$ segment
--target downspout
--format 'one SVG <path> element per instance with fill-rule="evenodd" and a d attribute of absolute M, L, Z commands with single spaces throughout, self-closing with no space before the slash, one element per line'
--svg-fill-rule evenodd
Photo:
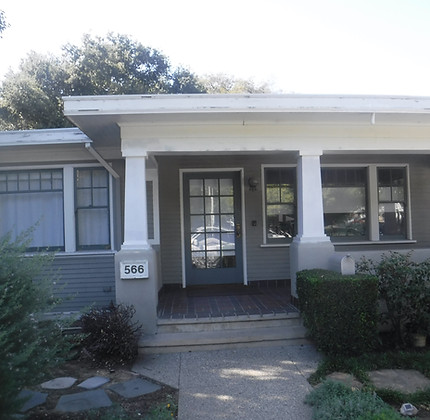
<path fill-rule="evenodd" d="M 95 150 L 90 142 L 85 142 L 85 147 L 94 158 L 112 175 L 115 179 L 119 179 L 120 177 L 118 173 L 113 169 L 111 165 L 110 166 L 99 153 Z"/>

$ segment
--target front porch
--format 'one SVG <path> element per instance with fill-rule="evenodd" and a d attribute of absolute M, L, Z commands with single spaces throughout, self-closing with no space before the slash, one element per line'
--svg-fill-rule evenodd
<path fill-rule="evenodd" d="M 273 281 L 264 281 L 252 282 L 249 286 L 237 285 L 194 286 L 183 288 L 178 285 L 165 285 L 160 292 L 157 313 L 159 319 L 167 320 L 213 318 L 217 318 L 258 315 L 269 315 L 298 313 L 298 309 L 291 304 L 291 289 L 289 280 L 277 280 Z"/>
<path fill-rule="evenodd" d="M 236 285 L 219 285 L 203 287 L 189 287 L 185 289 L 173 286 L 164 287 L 159 294 L 157 333 L 153 335 L 144 335 L 139 343 L 139 353 L 161 353 L 261 346 L 301 344 L 307 342 L 306 335 L 298 309 L 291 304 L 290 281 L 286 280 L 253 282 L 250 286 Z"/>

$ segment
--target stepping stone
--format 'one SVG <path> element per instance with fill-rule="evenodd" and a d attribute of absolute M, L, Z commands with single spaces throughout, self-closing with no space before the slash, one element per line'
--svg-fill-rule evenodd
<path fill-rule="evenodd" d="M 79 387 L 87 389 L 94 389 L 99 387 L 110 381 L 110 379 L 105 377 L 97 376 L 89 378 L 78 385 Z"/>
<path fill-rule="evenodd" d="M 18 399 L 27 399 L 23 405 L 20 409 L 20 412 L 24 413 L 25 412 L 37 406 L 45 403 L 48 396 L 48 394 L 29 390 L 25 389 L 23 389 L 18 395 Z"/>
<path fill-rule="evenodd" d="M 132 398 L 151 393 L 161 389 L 160 386 L 148 381 L 139 378 L 116 384 L 109 387 L 109 389 L 115 392 L 125 398 Z"/>
<path fill-rule="evenodd" d="M 415 370 L 391 369 L 384 369 L 375 371 L 369 372 L 369 378 L 376 388 L 382 388 L 394 390 L 409 394 L 430 387 L 430 379 L 429 379 L 419 372 Z"/>
<path fill-rule="evenodd" d="M 42 388 L 47 389 L 55 390 L 62 389 L 66 389 L 71 387 L 77 380 L 76 378 L 70 377 L 59 377 L 43 383 L 41 385 Z"/>
<path fill-rule="evenodd" d="M 65 395 L 61 396 L 54 411 L 63 412 L 75 412 L 87 410 L 104 407 L 108 407 L 112 405 L 112 402 L 104 390 L 101 389 L 97 390 L 86 391 L 78 393 Z"/>

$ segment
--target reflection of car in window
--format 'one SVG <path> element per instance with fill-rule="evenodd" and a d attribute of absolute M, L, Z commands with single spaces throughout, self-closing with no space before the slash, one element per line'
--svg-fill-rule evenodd
<path fill-rule="evenodd" d="M 235 240 L 234 231 L 223 229 L 216 226 L 209 226 L 205 227 L 198 227 L 195 231 L 191 236 L 191 247 L 192 251 L 197 251 L 227 249 L 234 249 L 235 245 Z"/>

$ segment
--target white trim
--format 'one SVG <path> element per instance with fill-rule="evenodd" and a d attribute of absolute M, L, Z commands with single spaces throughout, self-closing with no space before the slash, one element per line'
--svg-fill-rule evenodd
<path fill-rule="evenodd" d="M 110 244 L 111 250 L 114 250 L 115 236 L 114 210 L 114 206 L 113 185 L 114 184 L 113 180 L 118 178 L 114 178 L 111 174 L 109 170 L 108 172 L 109 176 L 108 180 L 109 184 L 109 224 L 110 224 L 109 228 L 110 232 Z"/>
<path fill-rule="evenodd" d="M 158 169 L 146 169 L 146 181 L 151 181 L 153 189 L 153 199 L 152 203 L 153 209 L 153 215 L 154 221 L 153 219 L 154 229 L 154 239 L 148 239 L 148 242 L 152 245 L 160 245 L 160 239 L 159 206 L 159 180 Z"/>
<path fill-rule="evenodd" d="M 76 236 L 75 213 L 74 173 L 74 167 L 70 165 L 63 166 L 63 211 L 64 237 L 65 245 L 64 243 L 65 252 L 69 253 L 72 252 L 76 252 Z"/>
<path fill-rule="evenodd" d="M 265 168 L 297 168 L 297 164 L 261 164 L 261 181 L 262 203 L 262 213 L 263 221 L 262 225 L 263 229 L 262 233 L 263 237 L 263 241 L 261 247 L 276 247 L 290 245 L 290 243 L 280 243 L 278 244 L 274 242 L 270 243 L 267 242 L 266 227 L 266 199 L 265 176 Z"/>
<path fill-rule="evenodd" d="M 409 243 L 416 243 L 412 235 L 412 215 L 410 189 L 410 175 L 409 164 L 405 163 L 373 163 L 351 164 L 321 164 L 321 168 L 361 168 L 366 169 L 367 179 L 366 192 L 368 199 L 368 208 L 366 213 L 368 217 L 368 235 L 369 241 L 345 242 L 337 242 L 332 240 L 333 245 L 343 245 L 384 244 Z M 385 241 L 380 239 L 378 218 L 379 212 L 378 183 L 377 185 L 377 168 L 405 168 L 406 172 L 406 194 L 405 198 L 407 218 L 406 223 L 406 238 L 403 240 L 389 240 Z"/>
<path fill-rule="evenodd" d="M 366 212 L 369 217 L 368 226 L 368 240 L 373 241 L 379 242 L 379 229 L 378 212 L 379 214 L 377 179 L 377 165 L 370 165 L 366 168 L 367 180 L 366 191 L 368 199 L 367 201 L 369 208 Z M 371 215 L 377 215 L 375 217 Z M 375 186 L 372 188 L 371 186 Z"/>
<path fill-rule="evenodd" d="M 332 243 L 335 247 L 340 246 L 370 245 L 375 246 L 387 245 L 404 244 L 414 244 L 418 242 L 415 240 L 410 240 L 404 239 L 406 240 L 389 240 L 385 241 L 381 240 L 377 241 L 371 241 L 349 242 L 333 242 L 332 240 Z"/>
<path fill-rule="evenodd" d="M 115 242 L 113 190 L 112 175 L 108 173 L 109 177 L 109 210 L 110 218 L 109 222 L 110 238 L 110 250 L 100 250 L 76 251 L 76 226 L 75 203 L 75 179 L 74 177 L 75 169 L 86 168 L 104 168 L 100 163 L 79 163 L 75 164 L 26 165 L 22 166 L 0 166 L 0 172 L 15 171 L 45 170 L 60 169 L 63 171 L 63 220 L 64 242 L 64 250 L 55 254 L 60 255 L 71 254 L 75 255 L 91 253 L 98 254 L 116 252 L 114 246 Z"/>
<path fill-rule="evenodd" d="M 183 175 L 186 173 L 199 173 L 228 172 L 238 172 L 240 176 L 241 209 L 242 215 L 241 221 L 242 225 L 242 241 L 243 273 L 243 284 L 248 286 L 247 267 L 246 236 L 245 200 L 244 191 L 244 168 L 185 168 L 179 169 L 180 203 L 180 219 L 181 241 L 182 287 L 186 288 L 186 272 L 185 247 L 184 211 L 183 204 L 184 199 L 183 190 Z"/>

